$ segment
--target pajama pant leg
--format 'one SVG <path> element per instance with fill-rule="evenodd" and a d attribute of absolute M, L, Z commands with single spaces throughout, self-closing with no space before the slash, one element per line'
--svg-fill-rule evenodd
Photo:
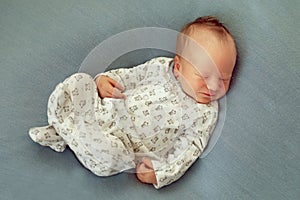
<path fill-rule="evenodd" d="M 132 150 L 118 137 L 113 134 L 122 135 L 119 129 L 115 127 L 110 128 L 100 126 L 96 117 L 95 112 L 101 110 L 101 104 L 93 78 L 86 74 L 80 73 L 71 76 L 57 86 L 49 98 L 48 107 L 48 121 L 51 126 L 53 126 L 57 133 L 66 143 L 75 154 L 81 163 L 87 168 L 95 174 L 101 176 L 107 176 L 115 174 L 125 170 L 130 169 L 135 167 L 133 150 Z"/>

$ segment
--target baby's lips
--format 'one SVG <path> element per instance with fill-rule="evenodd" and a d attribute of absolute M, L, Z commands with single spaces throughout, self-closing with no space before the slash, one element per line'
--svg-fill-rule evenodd
<path fill-rule="evenodd" d="M 210 94 L 210 93 L 200 93 L 208 97 L 215 96 Z"/>

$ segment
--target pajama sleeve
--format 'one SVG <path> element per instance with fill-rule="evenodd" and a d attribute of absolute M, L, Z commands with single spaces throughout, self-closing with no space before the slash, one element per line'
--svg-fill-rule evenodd
<path fill-rule="evenodd" d="M 209 111 L 205 112 L 203 116 L 194 121 L 193 126 L 187 129 L 178 137 L 174 143 L 173 148 L 169 150 L 163 160 L 152 160 L 153 165 L 157 181 L 157 185 L 153 186 L 158 189 L 171 183 L 179 179 L 189 168 L 198 158 L 204 150 L 209 140 L 209 138 L 216 124 L 217 118 L 217 110 L 215 111 Z"/>
<path fill-rule="evenodd" d="M 158 73 L 158 71 L 162 70 L 165 68 L 161 68 L 161 64 L 163 64 L 168 63 L 166 62 L 171 60 L 168 58 L 159 57 L 150 60 L 143 64 L 130 68 L 121 68 L 112 70 L 96 75 L 95 79 L 95 81 L 98 76 L 103 75 L 107 76 L 113 79 L 123 86 L 127 90 L 133 89 L 144 79 L 154 75 L 153 71 L 154 72 Z"/>

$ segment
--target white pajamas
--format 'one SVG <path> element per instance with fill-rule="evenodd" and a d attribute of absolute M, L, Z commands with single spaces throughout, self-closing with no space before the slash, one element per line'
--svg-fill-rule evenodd
<path fill-rule="evenodd" d="M 152 160 L 157 180 L 156 188 L 160 188 L 173 182 L 182 176 L 203 151 L 216 124 L 218 112 L 218 103 L 215 101 L 208 104 L 199 104 L 183 92 L 179 84 L 174 77 L 171 64 L 173 60 L 170 58 L 158 57 L 138 66 L 128 69 L 119 69 L 101 73 L 112 78 L 125 87 L 126 99 L 100 98 L 97 92 L 97 87 L 93 78 L 86 74 L 80 73 L 71 76 L 57 86 L 51 95 L 48 102 L 48 126 L 32 128 L 29 132 L 31 138 L 36 142 L 60 152 L 68 145 L 85 167 L 97 175 L 102 176 L 112 175 L 135 167 L 142 157 L 148 157 Z"/>

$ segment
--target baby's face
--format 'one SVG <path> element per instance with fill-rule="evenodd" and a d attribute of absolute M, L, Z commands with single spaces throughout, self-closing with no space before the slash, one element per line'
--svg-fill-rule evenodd
<path fill-rule="evenodd" d="M 184 52 L 190 54 L 188 55 L 194 54 L 189 58 L 190 62 L 180 56 L 175 56 L 174 61 L 174 75 L 180 83 L 183 91 L 198 102 L 201 103 L 207 103 L 219 99 L 225 95 L 228 90 L 232 74 L 236 60 L 236 51 L 233 42 L 223 42 L 218 41 L 209 34 L 205 34 L 204 36 L 192 36 L 195 41 L 200 45 L 203 50 L 201 51 L 190 50 L 185 49 L 190 45 L 185 45 Z M 194 53 L 198 51 L 199 55 Z"/>

